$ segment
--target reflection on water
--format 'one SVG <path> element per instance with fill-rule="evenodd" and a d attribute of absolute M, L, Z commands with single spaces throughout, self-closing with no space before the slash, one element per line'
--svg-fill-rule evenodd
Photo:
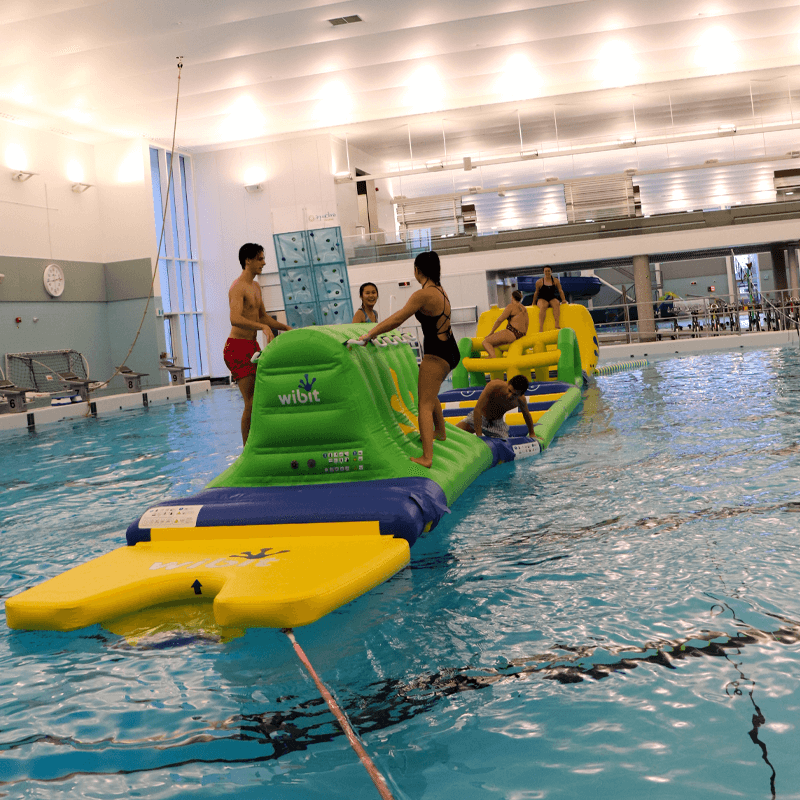
<path fill-rule="evenodd" d="M 398 798 L 701 797 L 799 797 L 800 563 L 797 551 L 800 359 L 795 348 L 675 359 L 599 379 L 585 394 L 583 410 L 540 458 L 492 470 L 474 484 L 439 527 L 414 545 L 411 566 L 374 591 L 295 635 L 335 694 Z M 373 788 L 281 632 L 252 630 L 242 636 L 219 634 L 203 619 L 177 633 L 162 618 L 147 631 L 119 628 L 128 638 L 98 627 L 69 634 L 0 631 L 0 791 L 15 797 L 159 797 L 346 798 L 375 796 Z M 140 410 L 113 419 L 87 420 L 2 440 L 5 470 L 0 478 L 0 594 L 7 596 L 122 543 L 124 529 L 146 506 L 162 498 L 192 494 L 225 468 L 238 450 L 239 397 L 227 388 L 188 405 Z"/>

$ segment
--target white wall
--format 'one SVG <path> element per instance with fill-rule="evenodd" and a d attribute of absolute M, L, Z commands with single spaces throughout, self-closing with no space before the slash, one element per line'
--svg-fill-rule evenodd
<path fill-rule="evenodd" d="M 379 159 L 351 146 L 345 147 L 345 141 L 338 139 L 332 139 L 332 160 L 336 171 L 347 171 L 348 151 L 351 174 L 355 174 L 356 168 L 368 173 L 381 173 L 386 171 L 386 166 Z M 356 227 L 359 223 L 356 185 L 354 181 L 336 185 L 336 203 L 343 237 L 356 236 Z M 388 240 L 392 241 L 396 230 L 396 219 L 394 207 L 391 202 L 392 194 L 392 179 L 380 179 L 373 182 L 376 189 L 375 196 L 378 212 L 377 226 L 389 235 Z"/>
<path fill-rule="evenodd" d="M 83 183 L 96 184 L 94 148 L 58 135 L 31 129 L 0 119 L 0 159 L 7 168 L 0 183 L 0 255 L 97 262 L 102 261 L 100 227 L 99 196 L 96 187 L 80 194 L 70 190 L 73 183 L 67 176 L 67 164 L 74 160 L 83 168 Z M 11 148 L 21 148 L 26 162 L 22 169 L 36 174 L 24 182 L 11 181 L 7 159 Z"/>
<path fill-rule="evenodd" d="M 377 307 L 379 319 L 382 320 L 402 307 L 414 291 L 420 288 L 413 275 L 413 259 L 347 267 L 354 307 L 358 308 L 358 289 L 362 283 L 370 281 L 378 285 L 379 297 Z M 448 295 L 453 308 L 478 306 L 478 314 L 489 308 L 490 303 L 487 288 L 486 272 L 482 261 L 476 260 L 469 262 L 456 261 L 457 256 L 441 256 L 442 284 Z M 456 338 L 474 334 L 475 323 L 467 326 L 453 325 Z M 403 326 L 414 326 L 417 322 L 412 318 Z M 405 287 L 398 284 L 410 281 L 410 285 Z"/>
<path fill-rule="evenodd" d="M 100 203 L 101 241 L 101 259 L 104 263 L 148 257 L 155 266 L 157 250 L 157 241 L 149 164 L 149 145 L 142 139 L 99 145 L 94 148 L 95 154 L 97 193 Z M 156 294 L 161 294 L 156 286 Z"/>
<path fill-rule="evenodd" d="M 278 270 L 272 234 L 339 225 L 332 168 L 331 140 L 327 134 L 294 140 L 232 148 L 195 155 L 193 159 L 200 245 L 203 262 L 210 370 L 213 377 L 228 374 L 222 358 L 222 349 L 230 328 L 227 295 L 230 285 L 241 273 L 237 250 L 246 242 L 258 242 L 264 247 L 267 261 L 265 275 Z M 275 310 L 284 307 L 280 288 L 273 279 L 265 277 L 262 282 L 265 307 Z M 262 170 L 262 192 L 249 193 L 244 190 L 245 181 L 252 181 L 252 169 Z"/>

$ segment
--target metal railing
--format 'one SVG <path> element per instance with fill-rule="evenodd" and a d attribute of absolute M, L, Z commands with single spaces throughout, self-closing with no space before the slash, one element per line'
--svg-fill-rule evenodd
<path fill-rule="evenodd" d="M 791 295 L 789 289 L 762 293 L 752 299 L 740 296 L 722 295 L 653 301 L 654 331 L 643 330 L 638 321 L 638 306 L 636 302 L 623 302 L 605 306 L 592 305 L 591 311 L 600 344 L 645 342 L 685 337 L 698 338 L 725 335 L 738 335 L 754 332 L 796 330 L 800 333 L 800 298 Z"/>
<path fill-rule="evenodd" d="M 348 266 L 402 259 L 413 259 L 419 252 L 432 249 L 443 255 L 471 252 L 480 252 L 526 246 L 554 245 L 567 242 L 590 241 L 652 233 L 667 233 L 725 226 L 794 220 L 800 217 L 800 201 L 764 202 L 718 210 L 694 211 L 690 210 L 662 213 L 647 217 L 626 217 L 579 222 L 554 224 L 550 222 L 522 221 L 513 229 L 481 234 L 463 232 L 455 233 L 443 233 L 435 228 L 402 231 L 398 233 L 383 232 L 363 233 L 343 237 L 345 253 Z"/>

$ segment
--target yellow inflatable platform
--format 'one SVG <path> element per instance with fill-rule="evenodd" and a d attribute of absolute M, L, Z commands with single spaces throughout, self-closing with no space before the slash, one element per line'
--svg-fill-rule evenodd
<path fill-rule="evenodd" d="M 306 625 L 382 583 L 409 563 L 410 552 L 407 540 L 380 535 L 378 521 L 191 528 L 152 528 L 150 541 L 116 549 L 6 600 L 7 621 L 10 628 L 67 631 L 114 619 L 132 611 L 168 603 L 207 603 L 212 597 L 215 621 L 222 626 L 279 628 Z"/>
<path fill-rule="evenodd" d="M 453 388 L 481 385 L 486 372 L 494 379 L 522 374 L 530 380 L 547 381 L 555 379 L 575 385 L 580 385 L 583 370 L 591 374 L 599 360 L 599 347 L 593 321 L 586 307 L 576 304 L 561 304 L 561 330 L 555 330 L 551 308 L 546 313 L 544 331 L 538 331 L 539 311 L 537 307 L 528 307 L 529 325 L 528 334 L 512 343 L 499 345 L 495 349 L 503 355 L 492 359 L 486 358 L 481 345 L 503 310 L 496 306 L 481 314 L 474 337 L 462 339 L 458 345 L 463 362 L 453 370 Z M 556 367 L 556 375 L 551 374 L 551 367 Z M 507 322 L 498 328 L 503 331 Z"/>

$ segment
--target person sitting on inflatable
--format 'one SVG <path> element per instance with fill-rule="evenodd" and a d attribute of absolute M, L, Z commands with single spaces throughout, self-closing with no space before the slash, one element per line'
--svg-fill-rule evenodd
<path fill-rule="evenodd" d="M 529 323 L 527 308 L 520 303 L 523 296 L 521 291 L 515 290 L 512 294 L 512 302 L 508 304 L 495 322 L 490 333 L 482 342 L 482 346 L 490 358 L 494 358 L 496 354 L 494 348 L 500 344 L 509 344 L 521 338 L 527 334 Z M 508 322 L 507 327 L 501 330 L 496 330 L 506 318 Z"/>
<path fill-rule="evenodd" d="M 552 275 L 552 270 L 550 266 L 544 266 L 544 276 L 537 281 L 532 304 L 539 306 L 539 330 L 543 332 L 546 313 L 549 306 L 553 308 L 554 326 L 556 330 L 560 329 L 560 304 L 567 302 L 559 279 Z"/>
<path fill-rule="evenodd" d="M 525 395 L 529 382 L 523 375 L 517 375 L 506 381 L 497 379 L 489 382 L 483 390 L 474 409 L 456 426 L 468 432 L 505 440 L 509 438 L 509 427 L 504 420 L 505 413 L 516 407 L 522 414 L 528 428 L 528 436 L 534 438 L 534 426 Z"/>

